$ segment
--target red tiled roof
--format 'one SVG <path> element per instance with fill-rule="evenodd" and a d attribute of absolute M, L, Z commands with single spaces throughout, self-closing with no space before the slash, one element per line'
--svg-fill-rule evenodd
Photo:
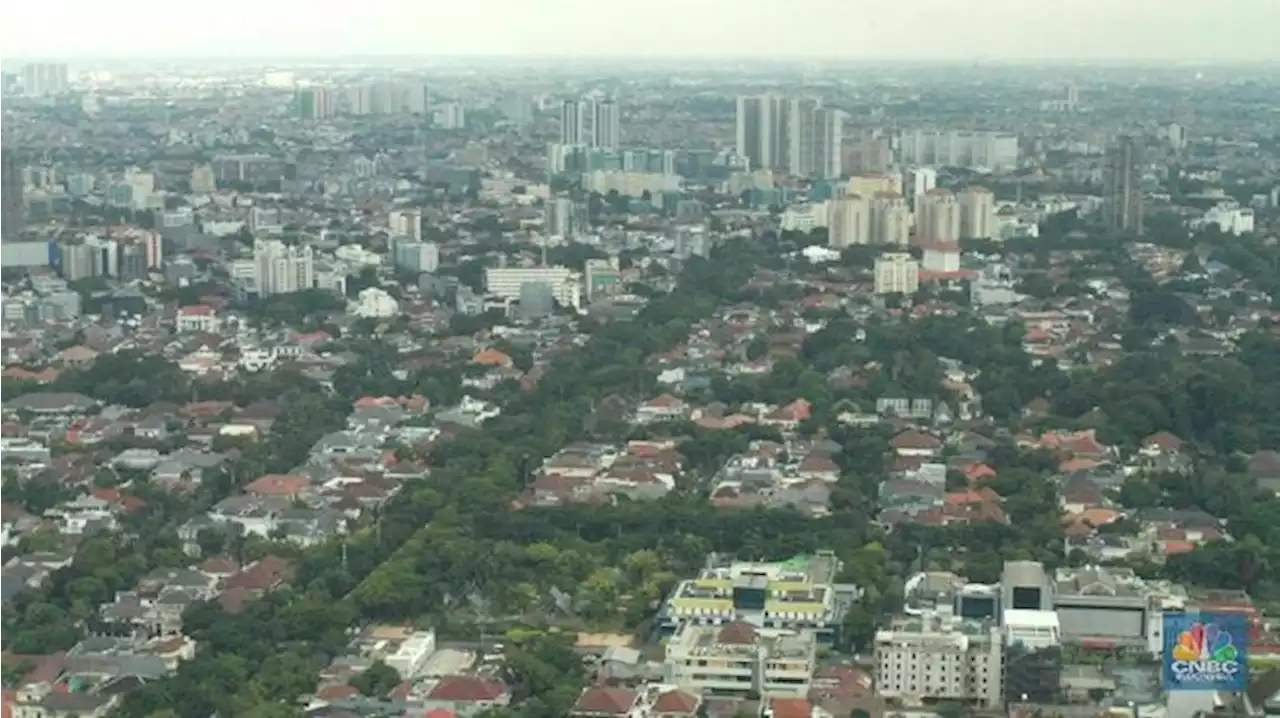
<path fill-rule="evenodd" d="M 669 691 L 661 695 L 652 705 L 652 712 L 658 714 L 674 714 L 691 715 L 695 713 L 701 701 L 701 697 L 677 689 Z"/>
<path fill-rule="evenodd" d="M 772 718 L 811 718 L 813 710 L 812 704 L 807 699 L 795 698 L 774 698 L 770 704 Z"/>
<path fill-rule="evenodd" d="M 507 686 L 501 682 L 484 680 L 476 678 L 463 676 L 454 676 L 441 680 L 430 692 L 427 697 L 432 700 L 459 702 L 483 702 L 496 700 L 507 692 Z"/>
<path fill-rule="evenodd" d="M 573 712 L 579 714 L 590 714 L 623 715 L 629 712 L 637 700 L 637 692 L 620 688 L 602 687 L 592 687 L 585 690 L 574 705 Z"/>

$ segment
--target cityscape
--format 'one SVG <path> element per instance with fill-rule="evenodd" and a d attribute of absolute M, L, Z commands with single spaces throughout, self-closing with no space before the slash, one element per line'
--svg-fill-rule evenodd
<path fill-rule="evenodd" d="M 4 59 L 0 201 L 3 351 L 3 713 L 6 718 L 1248 718 L 1280 714 L 1280 185 L 1280 65 L 1256 63 L 702 59 L 236 58 L 216 60 Z"/>

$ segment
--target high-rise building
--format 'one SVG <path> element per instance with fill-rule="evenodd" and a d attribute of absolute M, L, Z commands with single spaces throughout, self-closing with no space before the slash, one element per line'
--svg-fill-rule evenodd
<path fill-rule="evenodd" d="M 420 210 L 412 209 L 405 210 L 395 210 L 388 213 L 388 227 L 392 236 L 401 237 L 406 237 L 412 241 L 420 241 L 422 237 L 422 216 Z"/>
<path fill-rule="evenodd" d="M 571 239 L 576 235 L 575 208 L 572 200 L 566 197 L 557 197 L 548 201 L 545 208 L 544 228 L 549 236 Z"/>
<path fill-rule="evenodd" d="M 439 246 L 432 242 L 412 241 L 399 240 L 394 243 L 393 252 L 393 260 L 396 266 L 413 272 L 435 272 L 439 265 Z"/>
<path fill-rule="evenodd" d="M 904 174 L 904 194 L 913 209 L 918 209 L 919 198 L 937 186 L 937 170 L 930 167 L 909 167 Z"/>
<path fill-rule="evenodd" d="M 63 63 L 32 63 L 24 66 L 22 72 L 22 82 L 25 95 L 29 97 L 42 97 L 62 94 L 70 89 L 68 67 Z"/>
<path fill-rule="evenodd" d="M 776 166 L 778 150 L 775 142 L 777 122 L 779 118 L 775 108 L 780 103 L 771 94 L 753 97 L 743 96 L 737 99 L 736 122 L 737 126 L 736 149 L 738 155 L 748 160 L 750 170 L 765 169 L 772 169 Z"/>
<path fill-rule="evenodd" d="M 913 295 L 919 288 L 919 262 L 909 254 L 904 252 L 885 254 L 876 259 L 874 267 L 874 290 L 877 295 L 896 294 Z"/>
<path fill-rule="evenodd" d="M 907 246 L 910 240 L 910 231 L 911 213 L 904 198 L 898 193 L 881 192 L 876 194 L 871 201 L 870 243 L 878 245 Z"/>
<path fill-rule="evenodd" d="M 565 100 L 561 106 L 560 127 L 560 145 L 587 145 L 586 126 L 587 122 L 586 104 L 580 100 Z"/>
<path fill-rule="evenodd" d="M 858 195 L 847 195 L 833 201 L 829 226 L 829 246 L 835 249 L 842 249 L 850 246 L 870 244 L 871 240 L 871 203 L 865 198 Z"/>
<path fill-rule="evenodd" d="M 815 112 L 815 123 L 816 121 L 813 169 L 812 175 L 824 179 L 835 179 L 841 177 L 844 169 L 843 164 L 842 147 L 844 136 L 844 127 L 845 113 L 839 109 L 821 108 Z"/>
<path fill-rule="evenodd" d="M 1130 232 L 1140 235 L 1144 232 L 1143 195 L 1141 187 L 1141 148 L 1133 137 L 1122 137 L 1106 151 L 1103 175 L 1104 188 L 1103 201 L 1103 219 L 1105 227 L 1111 231 Z"/>
<path fill-rule="evenodd" d="M 995 198 L 992 192 L 982 187 L 969 187 L 960 192 L 957 196 L 961 211 L 960 239 L 990 239 L 997 234 L 997 220 Z"/>
<path fill-rule="evenodd" d="M 1017 169 L 1019 157 L 1018 139 L 1014 135 L 983 131 L 975 132 L 914 130 L 903 132 L 900 138 L 901 159 L 904 163 L 941 166 L 982 168 L 998 171 Z"/>
<path fill-rule="evenodd" d="M 618 104 L 613 100 L 604 100 L 593 104 L 593 118 L 591 130 L 591 145 L 600 148 L 617 150 L 620 146 L 620 121 Z"/>
<path fill-rule="evenodd" d="M 921 244 L 944 243 L 954 243 L 959 241 L 961 233 L 961 209 L 956 197 L 949 189 L 936 188 L 925 193 L 918 201 L 916 216 L 916 243 Z"/>
<path fill-rule="evenodd" d="M 791 175 L 806 177 L 815 174 L 815 156 L 817 147 L 817 115 L 819 104 L 815 99 L 790 99 L 785 104 L 787 134 L 786 139 L 786 169 Z"/>
<path fill-rule="evenodd" d="M 295 96 L 296 117 L 303 120 L 320 120 L 329 118 L 337 113 L 337 93 L 327 88 L 303 88 L 296 91 Z"/>
<path fill-rule="evenodd" d="M 279 240 L 265 240 L 259 239 L 254 242 L 254 260 L 257 291 L 260 297 L 301 291 L 313 288 L 315 284 L 315 273 L 313 252 L 311 246 L 290 246 Z"/>
<path fill-rule="evenodd" d="M 15 153 L 6 147 L 0 153 L 0 235 L 6 238 L 20 234 L 24 225 L 24 185 L 23 170 Z"/>

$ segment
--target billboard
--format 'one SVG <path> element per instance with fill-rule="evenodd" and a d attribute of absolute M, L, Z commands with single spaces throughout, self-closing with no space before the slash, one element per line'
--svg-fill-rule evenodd
<path fill-rule="evenodd" d="M 1173 691 L 1207 690 L 1240 692 L 1247 688 L 1248 678 L 1247 644 L 1249 633 L 1248 619 L 1242 614 L 1220 613 L 1179 613 L 1164 615 L 1163 622 L 1164 649 L 1162 663 L 1164 688 Z"/>

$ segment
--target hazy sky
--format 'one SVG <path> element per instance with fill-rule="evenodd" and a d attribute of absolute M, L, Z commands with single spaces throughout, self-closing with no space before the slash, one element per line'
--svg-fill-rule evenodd
<path fill-rule="evenodd" d="M 736 0 L 219 0 L 209 3 L 178 0 L 17 0 L 0 2 L 0 51 L 6 57 L 129 57 L 220 56 L 467 55 L 817 57 L 860 59 L 1198 59 L 1263 60 L 1280 58 L 1280 0 Z"/>

